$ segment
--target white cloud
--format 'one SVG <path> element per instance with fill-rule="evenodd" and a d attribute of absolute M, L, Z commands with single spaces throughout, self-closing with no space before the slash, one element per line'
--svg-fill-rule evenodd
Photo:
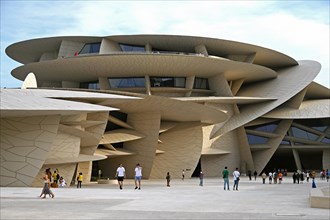
<path fill-rule="evenodd" d="M 9 58 L 3 58 L 3 51 L 5 47 L 12 43 L 33 38 L 49 36 L 67 36 L 74 35 L 101 36 L 125 34 L 164 34 L 189 35 L 218 38 L 239 41 L 273 49 L 288 55 L 297 60 L 308 59 L 316 60 L 322 64 L 322 69 L 315 81 L 329 88 L 329 3 L 319 2 L 290 2 L 286 3 L 273 1 L 72 1 L 48 2 L 44 3 L 29 1 L 26 3 L 22 2 L 13 4 L 1 4 L 1 21 L 1 72 L 1 79 L 14 67 L 12 62 L 7 62 Z M 6 86 L 3 81 L 0 86 Z M 319 10 L 315 16 L 315 9 Z M 16 14 L 12 11 L 17 10 Z"/>

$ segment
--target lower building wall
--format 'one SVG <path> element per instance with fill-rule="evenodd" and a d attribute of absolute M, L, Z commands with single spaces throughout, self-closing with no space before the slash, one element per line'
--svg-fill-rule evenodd
<path fill-rule="evenodd" d="M 323 165 L 323 169 L 330 169 L 330 149 L 325 149 L 327 150 L 323 150 L 323 159 L 322 161 Z"/>
<path fill-rule="evenodd" d="M 236 130 L 232 130 L 234 131 L 229 132 L 222 136 L 218 137 L 211 141 L 210 149 L 211 148 L 225 152 L 229 152 L 224 154 L 204 155 L 201 156 L 201 167 L 205 176 L 210 177 L 217 177 L 221 176 L 222 171 L 226 165 L 231 173 L 237 168 L 241 169 L 239 143 L 239 138 Z M 205 133 L 203 137 L 207 136 Z"/>
<path fill-rule="evenodd" d="M 161 152 L 156 155 L 152 169 L 151 173 L 150 178 L 154 178 L 161 179 L 165 178 L 167 172 L 170 172 L 172 178 L 181 178 L 182 170 L 185 170 L 185 176 L 190 177 L 198 163 L 200 156 L 202 148 L 203 138 L 202 128 L 200 123 L 193 122 L 189 123 L 186 123 L 181 123 L 177 125 L 173 128 L 165 132 L 161 133 L 159 138 L 162 143 L 159 143 L 157 149 Z"/>
<path fill-rule="evenodd" d="M 134 113 L 128 115 L 127 122 L 130 125 L 138 132 L 146 136 L 143 138 L 131 141 L 125 142 L 122 149 L 128 151 L 133 154 L 128 156 L 112 157 L 98 162 L 99 167 L 102 171 L 104 177 L 108 177 L 112 178 L 115 176 L 117 168 L 119 163 L 122 163 L 125 168 L 127 178 L 134 178 L 134 168 L 138 162 L 143 168 L 143 178 L 149 178 L 156 152 L 158 140 L 160 125 L 160 112 L 149 112 L 145 113 Z"/>
<path fill-rule="evenodd" d="M 50 151 L 51 151 L 53 142 L 56 137 L 60 120 L 60 116 L 38 116 L 36 117 L 8 118 L 1 118 L 1 125 L 0 133 L 1 145 L 0 186 L 30 186 L 42 167 Z"/>

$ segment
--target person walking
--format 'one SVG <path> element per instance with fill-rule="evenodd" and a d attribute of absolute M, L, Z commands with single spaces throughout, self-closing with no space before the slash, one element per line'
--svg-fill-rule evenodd
<path fill-rule="evenodd" d="M 167 183 L 167 187 L 170 187 L 170 183 L 171 177 L 169 172 L 167 172 L 166 179 Z"/>
<path fill-rule="evenodd" d="M 263 172 L 261 176 L 262 176 L 263 185 L 264 183 L 265 185 L 265 181 L 267 176 L 265 172 Z"/>
<path fill-rule="evenodd" d="M 185 178 L 185 172 L 186 171 L 182 170 L 182 180 L 186 179 Z"/>
<path fill-rule="evenodd" d="M 248 175 L 250 182 L 252 179 L 252 171 L 250 170 L 248 170 Z"/>
<path fill-rule="evenodd" d="M 238 192 L 238 186 L 240 178 L 240 171 L 239 173 L 238 168 L 235 168 L 237 169 L 233 172 L 234 182 L 233 190 L 235 190 L 235 188 Z"/>
<path fill-rule="evenodd" d="M 273 173 L 271 172 L 270 171 L 268 175 L 269 177 L 269 184 L 272 184 L 272 179 Z"/>
<path fill-rule="evenodd" d="M 140 190 L 141 188 L 142 171 L 142 168 L 139 163 L 138 163 L 135 168 L 135 191 L 136 189 Z"/>
<path fill-rule="evenodd" d="M 256 182 L 257 177 L 257 173 L 258 175 L 257 171 L 254 171 L 254 177 Z"/>
<path fill-rule="evenodd" d="M 125 173 L 125 169 L 120 162 L 118 169 L 117 167 L 115 178 L 116 176 L 117 178 L 117 179 L 120 190 L 122 190 L 123 186 L 123 182 L 126 175 Z"/>
<path fill-rule="evenodd" d="M 199 177 L 200 181 L 199 186 L 203 186 L 203 179 L 204 175 L 202 171 L 200 171 Z"/>
<path fill-rule="evenodd" d="M 280 171 L 278 174 L 279 184 L 281 184 L 283 175 Z"/>
<path fill-rule="evenodd" d="M 39 197 L 43 198 L 42 199 L 46 198 L 46 195 L 49 195 L 49 197 L 54 198 L 55 196 L 51 190 L 50 191 L 49 185 L 50 181 L 48 173 L 48 171 L 46 171 L 42 179 L 43 179 L 44 184 L 43 187 L 42 191 Z"/>
<path fill-rule="evenodd" d="M 294 171 L 292 176 L 293 180 L 293 184 L 296 184 L 297 177 L 297 173 L 295 172 Z"/>
<path fill-rule="evenodd" d="M 77 188 L 81 188 L 83 179 L 83 175 L 82 172 L 80 172 L 77 178 L 78 183 L 77 184 Z"/>
<path fill-rule="evenodd" d="M 227 190 L 231 190 L 229 188 L 229 172 L 227 168 L 227 165 L 224 170 L 222 172 L 223 177 L 224 181 L 224 189 L 225 191 L 227 187 Z"/>

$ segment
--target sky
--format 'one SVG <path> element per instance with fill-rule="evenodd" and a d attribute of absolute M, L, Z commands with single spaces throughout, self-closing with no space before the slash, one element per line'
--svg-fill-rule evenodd
<path fill-rule="evenodd" d="M 208 37 L 236 41 L 255 45 L 281 52 L 297 60 L 315 60 L 322 64 L 322 69 L 314 81 L 328 88 L 330 87 L 329 56 L 330 49 L 329 44 L 329 22 L 330 0 L 319 1 L 315 0 L 281 0 L 277 1 L 265 0 L 248 0 L 242 1 L 236 0 L 190 1 L 186 0 L 174 1 L 124 1 L 104 0 L 100 1 L 80 0 L 73 1 L 65 0 L 1 0 L 1 69 L 0 86 L 8 88 L 21 87 L 22 82 L 11 76 L 10 72 L 15 68 L 22 65 L 8 57 L 5 52 L 6 47 L 17 42 L 37 38 L 60 36 L 100 36 L 140 34 L 160 34 Z"/>

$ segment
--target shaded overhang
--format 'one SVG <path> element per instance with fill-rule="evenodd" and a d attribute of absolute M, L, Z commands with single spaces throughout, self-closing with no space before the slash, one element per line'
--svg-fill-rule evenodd
<path fill-rule="evenodd" d="M 101 77 L 144 77 L 145 75 L 154 76 L 181 77 L 194 76 L 207 78 L 223 74 L 228 81 L 235 80 L 244 79 L 244 82 L 252 82 L 276 78 L 277 74 L 274 70 L 258 65 L 248 63 L 231 61 L 226 59 L 192 55 L 164 54 L 140 53 L 115 53 L 99 55 L 92 55 L 62 58 L 27 64 L 14 69 L 11 73 L 14 77 L 20 80 L 24 80 L 28 73 L 33 72 L 38 81 L 54 81 L 60 82 L 64 81 L 83 82 L 97 81 Z"/>

